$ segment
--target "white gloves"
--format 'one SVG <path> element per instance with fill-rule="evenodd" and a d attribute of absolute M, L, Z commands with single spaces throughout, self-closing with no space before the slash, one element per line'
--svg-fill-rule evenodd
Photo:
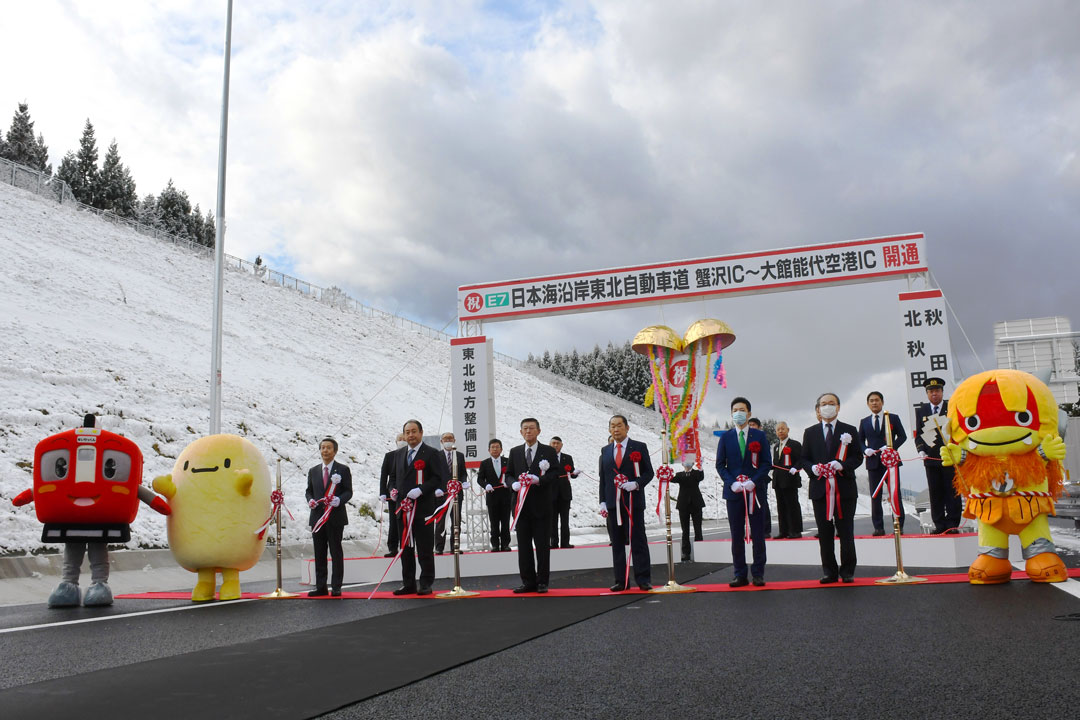
<path fill-rule="evenodd" d="M 331 506 L 336 508 L 340 506 L 341 502 L 340 497 L 339 497 L 334 496 L 331 500 Z"/>
<path fill-rule="evenodd" d="M 379 496 L 380 502 L 386 502 L 387 500 L 387 496 L 385 495 L 381 495 Z"/>
<path fill-rule="evenodd" d="M 872 456 L 875 452 L 876 451 L 871 448 L 866 448 L 864 451 L 864 457 L 868 457 Z"/>
<path fill-rule="evenodd" d="M 889 447 L 886 445 L 878 449 L 878 452 L 881 452 L 887 449 Z"/>
<path fill-rule="evenodd" d="M 799 471 L 797 467 L 794 467 L 790 468 L 789 473 L 792 475 L 797 475 Z"/>
<path fill-rule="evenodd" d="M 414 500 L 418 498 L 422 495 L 422 490 L 420 487 L 416 487 L 407 492 L 407 497 Z"/>
<path fill-rule="evenodd" d="M 515 481 L 512 485 L 512 490 L 517 493 L 520 489 L 521 484 L 519 481 Z"/>
<path fill-rule="evenodd" d="M 602 516 L 606 518 L 608 514 L 606 503 L 605 501 L 600 502 L 600 507 L 599 511 Z"/>
<path fill-rule="evenodd" d="M 532 484 L 536 484 L 539 483 L 540 479 L 537 475 L 533 474 L 529 474 L 527 477 L 529 478 Z"/>
<path fill-rule="evenodd" d="M 494 490 L 493 486 L 490 483 L 485 486 L 485 492 L 490 493 Z"/>
<path fill-rule="evenodd" d="M 742 483 L 742 490 L 749 492 L 753 492 L 755 488 L 755 483 L 751 480 L 747 480 Z"/>
<path fill-rule="evenodd" d="M 829 464 L 834 470 L 839 471 L 843 470 L 843 465 L 837 460 L 832 460 Z"/>
<path fill-rule="evenodd" d="M 546 473 L 550 467 L 550 463 L 545 459 L 541 459 L 538 465 L 539 468 L 542 473 Z"/>
<path fill-rule="evenodd" d="M 461 481 L 463 491 L 464 490 L 468 490 L 470 486 L 469 482 L 467 479 Z"/>
<path fill-rule="evenodd" d="M 920 451 L 919 454 L 920 459 L 925 460 L 928 458 L 928 454 L 924 451 Z"/>
<path fill-rule="evenodd" d="M 622 486 L 622 490 L 625 492 L 631 492 L 637 490 L 639 486 L 636 481 L 626 481 Z"/>
<path fill-rule="evenodd" d="M 815 464 L 811 468 L 815 476 L 820 476 L 822 471 L 823 465 L 821 464 Z"/>
<path fill-rule="evenodd" d="M 434 493 L 435 497 L 438 498 L 442 497 L 445 495 L 444 491 L 440 489 L 436 489 Z"/>
<path fill-rule="evenodd" d="M 308 502 L 309 508 L 313 509 L 317 507 L 318 503 L 314 500 L 309 500 Z"/>
<path fill-rule="evenodd" d="M 572 471 L 570 475 L 572 478 L 576 478 L 580 475 L 580 471 L 576 469 Z"/>

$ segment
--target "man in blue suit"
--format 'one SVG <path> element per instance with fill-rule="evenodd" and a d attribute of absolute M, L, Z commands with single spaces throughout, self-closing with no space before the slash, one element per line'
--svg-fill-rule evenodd
<path fill-rule="evenodd" d="M 762 508 L 767 502 L 767 486 L 772 463 L 770 446 L 763 431 L 749 426 L 750 403 L 745 397 L 736 397 L 731 404 L 732 419 L 735 426 L 720 435 L 717 452 L 716 468 L 724 483 L 723 496 L 726 502 L 728 519 L 732 537 L 732 553 L 735 578 L 728 584 L 732 587 L 748 586 L 744 530 L 747 513 L 746 502 L 752 497 L 757 498 L 749 515 L 754 560 L 749 570 L 754 586 L 763 586 L 766 557 L 764 514 Z"/>
<path fill-rule="evenodd" d="M 614 415 L 608 422 L 612 443 L 602 448 L 599 463 L 599 495 L 601 512 L 607 516 L 607 525 L 612 548 L 615 583 L 611 588 L 612 593 L 626 590 L 626 563 L 625 546 L 629 532 L 635 582 L 641 590 L 652 590 L 650 557 L 644 522 L 645 496 L 644 487 L 654 476 L 648 449 L 645 443 L 628 438 L 628 422 L 623 415 Z M 621 474 L 628 479 L 622 487 L 621 500 L 616 502 L 616 478 Z"/>
<path fill-rule="evenodd" d="M 871 495 L 871 513 L 875 536 L 885 535 L 882 505 L 883 491 L 874 497 L 873 493 L 888 470 L 879 458 L 880 450 L 887 446 L 886 423 L 891 431 L 893 449 L 898 449 L 908 440 L 899 416 L 892 413 L 883 412 L 883 395 L 878 391 L 871 391 L 867 397 L 867 404 L 872 414 L 860 420 L 858 436 L 860 444 L 864 447 L 865 465 L 869 475 L 869 488 Z M 899 520 L 901 532 L 903 532 L 905 515 L 902 500 L 898 492 L 896 500 L 899 505 Z"/>

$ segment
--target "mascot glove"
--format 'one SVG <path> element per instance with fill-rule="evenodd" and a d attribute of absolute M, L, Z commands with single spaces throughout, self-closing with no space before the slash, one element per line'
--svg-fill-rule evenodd
<path fill-rule="evenodd" d="M 399 494 L 397 488 L 393 488 L 390 493 L 390 496 L 389 496 L 391 500 L 396 502 Z"/>
<path fill-rule="evenodd" d="M 622 485 L 622 490 L 626 492 L 631 492 L 637 490 L 639 486 L 636 481 L 627 481 Z"/>
<path fill-rule="evenodd" d="M 341 478 L 340 474 L 336 473 L 331 476 L 331 482 L 336 485 L 340 483 L 341 482 Z"/>
<path fill-rule="evenodd" d="M 318 503 L 314 500 L 309 500 L 308 502 L 309 508 L 313 509 L 316 508 Z"/>
<path fill-rule="evenodd" d="M 1058 435 L 1053 437 L 1045 437 L 1041 444 L 1040 448 L 1045 456 L 1050 460 L 1063 460 L 1066 453 L 1066 448 L 1065 441 Z"/>
<path fill-rule="evenodd" d="M 331 499 L 331 503 L 330 503 L 332 507 L 339 507 L 341 503 L 340 497 L 336 497 L 336 496 Z"/>
<path fill-rule="evenodd" d="M 490 483 L 485 486 L 485 492 L 487 493 L 492 493 L 494 489 L 493 487 Z"/>
<path fill-rule="evenodd" d="M 792 475 L 797 475 L 799 471 L 797 467 L 794 467 L 790 468 L 789 473 Z"/>
<path fill-rule="evenodd" d="M 755 488 L 755 483 L 751 480 L 747 480 L 742 483 L 742 489 L 747 492 L 753 492 Z"/>
<path fill-rule="evenodd" d="M 949 443 L 941 448 L 941 465 L 944 467 L 951 467 L 959 464 L 963 450 L 959 445 Z"/>
<path fill-rule="evenodd" d="M 864 451 L 864 455 L 865 457 L 869 457 L 875 454 L 875 450 L 871 448 L 866 448 Z"/>
<path fill-rule="evenodd" d="M 542 473 L 546 473 L 550 467 L 550 463 L 545 459 L 541 459 L 538 466 Z"/>
<path fill-rule="evenodd" d="M 420 497 L 423 493 L 422 489 L 418 487 L 412 489 L 408 492 L 407 497 L 414 500 Z"/>
<path fill-rule="evenodd" d="M 520 489 L 521 485 L 519 481 L 515 481 L 512 485 L 512 490 L 517 493 Z"/>
<path fill-rule="evenodd" d="M 436 489 L 434 494 L 436 498 L 442 497 L 445 495 L 444 491 L 440 489 Z"/>
<path fill-rule="evenodd" d="M 829 464 L 834 470 L 839 471 L 843 470 L 843 465 L 837 460 L 832 460 Z"/>

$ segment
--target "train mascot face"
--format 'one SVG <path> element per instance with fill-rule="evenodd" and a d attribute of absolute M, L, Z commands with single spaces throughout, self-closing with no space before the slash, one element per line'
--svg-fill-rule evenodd
<path fill-rule="evenodd" d="M 1065 444 L 1058 432 L 1058 408 L 1049 387 L 1029 373 L 999 368 L 972 376 L 957 387 L 948 406 L 950 439 L 942 454 L 942 464 L 955 467 L 954 483 L 958 493 L 968 496 L 963 516 L 978 519 L 980 554 L 969 569 L 969 581 L 974 584 L 994 584 L 1008 582 L 1013 570 L 1008 558 L 1008 536 L 1019 535 L 1028 576 L 1035 582 L 1061 582 L 1067 579 L 1066 567 L 1056 553 L 1049 531 L 1048 515 L 1054 514 L 1054 499 L 1062 493 Z"/>
<path fill-rule="evenodd" d="M 214 600 L 217 571 L 223 578 L 219 596 L 222 601 L 241 597 L 238 572 L 251 568 L 258 560 L 265 546 L 265 533 L 261 532 L 271 508 L 269 470 L 260 452 L 250 441 L 236 435 L 218 434 L 198 439 L 186 447 L 178 457 L 171 474 L 154 479 L 153 488 L 168 498 L 172 509 L 168 524 L 169 545 L 174 557 L 181 566 L 199 575 L 192 596 L 194 602 Z"/>
<path fill-rule="evenodd" d="M 18 507 L 34 502 L 37 519 L 43 524 L 42 541 L 48 543 L 65 543 L 65 551 L 62 581 L 49 597 L 49 607 L 71 607 L 82 603 L 87 607 L 112 605 L 112 592 L 108 585 L 109 573 L 108 543 L 124 543 L 130 541 L 130 524 L 136 517 L 141 499 L 161 514 L 169 514 L 168 504 L 141 484 L 143 460 L 141 452 L 134 442 L 120 435 L 97 428 L 94 415 L 85 415 L 83 427 L 61 432 L 41 440 L 35 448 L 33 468 L 33 488 L 20 493 L 12 502 Z M 82 598 L 79 583 L 82 560 L 87 553 L 91 562 L 91 584 Z"/>

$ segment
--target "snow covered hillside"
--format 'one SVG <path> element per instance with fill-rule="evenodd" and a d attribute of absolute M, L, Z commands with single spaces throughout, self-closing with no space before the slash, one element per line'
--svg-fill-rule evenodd
<path fill-rule="evenodd" d="M 100 427 L 126 435 L 139 445 L 145 458 L 144 483 L 171 470 L 173 460 L 187 444 L 208 431 L 208 413 L 213 260 L 115 226 L 5 184 L 0 184 L 0 245 L 5 270 L 0 288 L 0 447 L 0 553 L 38 550 L 41 530 L 32 506 L 12 508 L 10 499 L 30 485 L 34 445 L 48 435 L 80 425 L 84 412 L 98 413 Z M 317 440 L 328 433 L 339 437 L 342 458 L 351 465 L 356 489 L 346 537 L 375 539 L 377 525 L 357 512 L 359 505 L 377 505 L 377 476 L 381 460 L 405 419 L 419 417 L 429 435 L 450 427 L 448 348 L 445 343 L 309 299 L 241 272 L 227 272 L 224 312 L 222 428 L 252 439 L 270 463 L 281 457 L 287 503 L 299 522 L 287 525 L 288 542 L 309 542 L 303 493 L 307 468 L 317 463 Z M 540 418 L 543 438 L 559 434 L 581 468 L 594 474 L 598 449 L 606 440 L 610 408 L 587 391 L 577 398 L 566 386 L 496 363 L 497 430 L 507 447 L 519 443 L 518 421 L 528 414 Z M 595 481 L 583 476 L 574 481 L 573 525 L 597 526 Z M 134 524 L 132 546 L 165 546 L 164 519 L 144 506 Z M 630 414 L 633 434 L 655 445 L 659 425 L 653 413 L 640 409 Z"/>

